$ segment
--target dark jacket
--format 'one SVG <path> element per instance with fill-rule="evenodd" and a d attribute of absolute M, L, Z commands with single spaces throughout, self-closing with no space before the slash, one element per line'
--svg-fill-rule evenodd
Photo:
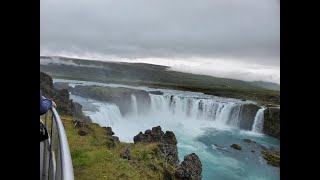
<path fill-rule="evenodd" d="M 40 116 L 46 113 L 52 106 L 52 101 L 43 97 L 41 94 L 41 91 L 40 93 Z"/>

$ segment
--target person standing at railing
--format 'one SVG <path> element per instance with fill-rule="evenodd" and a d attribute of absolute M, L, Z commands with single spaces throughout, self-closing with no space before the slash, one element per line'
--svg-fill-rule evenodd
<path fill-rule="evenodd" d="M 54 101 L 47 99 L 46 98 L 42 96 L 41 91 L 40 92 L 40 116 L 44 114 L 50 109 L 53 107 L 56 107 L 56 105 Z M 44 141 L 44 140 L 48 139 L 49 135 L 48 137 L 48 132 L 45 125 L 42 122 L 40 117 L 40 142 Z"/>
<path fill-rule="evenodd" d="M 56 105 L 55 102 L 42 96 L 41 91 L 40 92 L 40 116 L 46 113 L 51 107 L 55 107 L 56 109 Z"/>

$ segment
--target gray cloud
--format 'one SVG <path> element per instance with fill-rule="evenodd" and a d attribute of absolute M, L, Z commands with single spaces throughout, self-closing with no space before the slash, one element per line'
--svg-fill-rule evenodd
<path fill-rule="evenodd" d="M 161 0 L 157 1 L 143 0 L 128 1 L 120 0 L 47 0 L 41 2 L 41 53 L 50 52 L 54 55 L 60 55 L 65 52 L 81 55 L 85 53 L 108 55 L 113 55 L 123 58 L 149 58 L 153 57 L 171 59 L 190 59 L 190 57 L 212 59 L 232 59 L 238 61 L 276 67 L 280 67 L 280 35 L 279 0 L 273 0 Z"/>

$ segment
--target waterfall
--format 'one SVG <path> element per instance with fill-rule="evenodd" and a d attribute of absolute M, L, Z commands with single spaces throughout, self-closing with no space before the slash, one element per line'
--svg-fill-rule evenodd
<path fill-rule="evenodd" d="M 137 101 L 135 95 L 131 94 L 131 104 L 132 102 L 131 107 L 132 111 L 131 109 L 133 115 L 138 115 L 138 108 Z"/>
<path fill-rule="evenodd" d="M 252 131 L 255 132 L 259 133 L 263 133 L 263 129 L 264 117 L 264 110 L 266 109 L 259 109 L 256 114 L 255 119 L 254 117 L 254 122 L 252 127 Z"/>
<path fill-rule="evenodd" d="M 240 118 L 241 108 L 241 104 L 235 104 L 232 110 L 229 120 L 227 124 L 234 127 L 239 127 L 240 125 Z"/>
<path fill-rule="evenodd" d="M 163 111 L 168 110 L 168 105 L 166 104 L 166 100 L 164 96 L 156 95 L 150 95 L 151 97 L 151 110 L 154 111 Z"/>
<path fill-rule="evenodd" d="M 129 106 L 130 111 L 128 116 L 122 117 L 120 109 L 117 105 L 107 102 L 101 102 L 87 103 L 88 99 L 82 99 L 76 96 L 73 96 L 77 101 L 84 105 L 89 104 L 95 105 L 97 110 L 93 112 L 89 110 L 84 113 L 89 116 L 90 116 L 93 121 L 103 126 L 112 126 L 118 123 L 129 123 L 124 121 L 129 118 L 143 119 L 143 117 L 159 118 L 164 121 L 169 120 L 175 121 L 181 123 L 185 123 L 186 121 L 193 122 L 199 120 L 205 120 L 212 123 L 222 125 L 226 125 L 237 128 L 240 128 L 240 113 L 242 108 L 243 102 L 235 101 L 230 101 L 212 98 L 203 98 L 169 94 L 159 95 L 151 94 L 149 95 L 151 100 L 150 107 L 145 113 L 141 114 L 138 106 L 136 96 L 132 94 L 131 97 L 131 102 Z M 263 116 L 263 111 L 259 110 L 254 121 L 254 125 L 252 127 L 252 131 L 255 131 L 262 132 Z M 83 106 L 88 110 L 92 107 Z"/>
<path fill-rule="evenodd" d="M 151 113 L 156 113 L 167 114 L 175 116 L 184 118 L 199 119 L 203 119 L 211 121 L 215 121 L 218 123 L 235 127 L 239 127 L 240 120 L 239 118 L 241 107 L 241 103 L 219 101 L 214 99 L 203 99 L 191 97 L 184 97 L 169 95 L 156 95 L 150 94 L 151 102 Z"/>
<path fill-rule="evenodd" d="M 112 126 L 117 122 L 123 118 L 119 109 L 115 104 L 103 103 L 93 103 L 98 107 L 98 111 L 94 112 L 90 111 L 84 111 L 84 114 L 90 117 L 94 122 L 99 124 L 101 126 Z"/>

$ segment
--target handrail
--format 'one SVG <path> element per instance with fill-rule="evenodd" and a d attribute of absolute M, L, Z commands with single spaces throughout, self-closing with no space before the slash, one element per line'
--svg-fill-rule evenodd
<path fill-rule="evenodd" d="M 43 176 L 47 180 L 47 179 L 58 180 L 74 180 L 73 167 L 71 158 L 70 151 L 66 135 L 62 122 L 58 113 L 54 107 L 52 107 L 51 112 L 52 113 L 51 124 L 49 121 L 49 110 L 45 115 L 45 125 L 48 129 L 49 139 L 44 141 L 43 164 Z"/>

